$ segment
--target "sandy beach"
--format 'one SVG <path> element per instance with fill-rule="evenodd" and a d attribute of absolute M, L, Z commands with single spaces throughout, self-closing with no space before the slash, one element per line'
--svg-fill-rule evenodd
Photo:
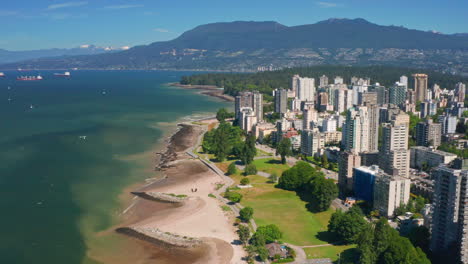
<path fill-rule="evenodd" d="M 197 143 L 203 132 L 203 127 L 195 125 L 184 124 L 171 138 L 166 151 L 158 154 L 159 158 L 155 158 L 156 169 L 160 168 L 165 177 L 161 179 L 157 179 L 133 190 L 134 192 L 159 193 L 165 194 L 186 195 L 182 203 L 170 203 L 162 201 L 156 201 L 135 196 L 122 214 L 122 224 L 118 227 L 124 227 L 146 229 L 156 229 L 182 237 L 190 237 L 202 240 L 201 245 L 187 248 L 181 248 L 170 246 L 163 246 L 145 241 L 136 241 L 147 249 L 144 259 L 140 259 L 139 263 L 145 263 L 153 258 L 159 259 L 159 253 L 167 257 L 167 263 L 238 263 L 244 263 L 241 259 L 245 254 L 242 247 L 234 242 L 238 239 L 234 225 L 234 216 L 232 212 L 224 212 L 221 208 L 222 203 L 215 198 L 209 197 L 208 194 L 216 192 L 216 184 L 225 183 L 223 178 L 213 172 L 200 161 L 189 156 L 185 152 Z M 136 237 L 131 240 L 141 240 Z"/>
<path fill-rule="evenodd" d="M 171 83 L 168 85 L 185 89 L 199 90 L 201 95 L 202 94 L 207 95 L 209 96 L 218 98 L 227 101 L 232 102 L 236 99 L 232 96 L 225 94 L 224 93 L 223 88 L 218 87 L 213 85 L 185 85 L 178 83 Z"/>

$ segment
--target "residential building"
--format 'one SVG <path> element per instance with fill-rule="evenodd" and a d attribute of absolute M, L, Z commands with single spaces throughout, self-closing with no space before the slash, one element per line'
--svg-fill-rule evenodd
<path fill-rule="evenodd" d="M 242 107 L 240 113 L 239 121 L 240 128 L 248 132 L 252 131 L 253 126 L 256 124 L 257 124 L 257 118 L 252 108 L 250 107 Z"/>
<path fill-rule="evenodd" d="M 241 123 L 245 121 L 239 120 L 241 115 L 241 113 L 242 109 L 247 108 L 251 108 L 252 110 L 253 115 L 255 115 L 257 120 L 256 122 L 260 122 L 263 121 L 263 95 L 257 91 L 252 91 L 254 92 L 240 92 L 235 98 L 235 118 Z"/>
<path fill-rule="evenodd" d="M 327 76 L 326 75 L 322 75 L 319 80 L 319 87 L 324 87 L 328 85 L 329 84 L 329 80 Z"/>
<path fill-rule="evenodd" d="M 377 105 L 377 92 L 362 92 L 364 93 L 359 93 L 358 98 L 358 105 Z"/>
<path fill-rule="evenodd" d="M 400 77 L 400 79 L 399 83 L 407 88 L 408 88 L 408 77 L 404 75 Z"/>
<path fill-rule="evenodd" d="M 415 74 L 411 75 L 414 77 L 414 88 L 416 99 L 416 101 L 418 101 L 422 102 L 426 100 L 427 91 L 428 83 L 428 75 L 424 74 Z"/>
<path fill-rule="evenodd" d="M 315 82 L 314 78 L 300 77 L 296 77 L 295 75 L 295 79 L 297 83 L 296 86 L 296 96 L 299 100 L 304 101 L 315 101 Z"/>
<path fill-rule="evenodd" d="M 322 123 L 322 127 L 321 131 L 324 132 L 335 132 L 337 128 L 337 121 L 332 115 L 331 117 L 324 119 L 323 119 Z"/>
<path fill-rule="evenodd" d="M 432 119 L 429 119 L 424 122 L 421 122 L 417 124 L 416 129 L 416 144 L 419 146 L 432 146 L 437 148 L 441 143 L 441 124 L 437 123 L 433 123 Z"/>
<path fill-rule="evenodd" d="M 274 92 L 275 103 L 274 106 L 274 111 L 281 114 L 286 113 L 288 109 L 288 91 L 284 89 L 280 88 L 282 89 L 275 89 Z"/>
<path fill-rule="evenodd" d="M 465 101 L 466 85 L 463 83 L 460 82 L 456 84 L 455 89 L 455 100 L 458 102 L 463 102 Z"/>
<path fill-rule="evenodd" d="M 410 157 L 411 165 L 410 163 L 411 168 L 422 169 L 425 165 L 431 168 L 439 166 L 441 164 L 448 164 L 457 158 L 456 154 L 446 152 L 438 150 L 432 147 L 416 146 L 410 148 Z"/>
<path fill-rule="evenodd" d="M 441 132 L 443 135 L 446 134 L 452 134 L 456 132 L 456 128 L 458 121 L 457 117 L 456 116 L 448 115 L 442 115 L 438 117 L 438 121 L 441 125 Z"/>
<path fill-rule="evenodd" d="M 467 232 L 468 228 L 468 170 L 454 169 L 441 165 L 433 171 L 433 177 L 435 180 L 435 192 L 433 198 L 432 229 L 430 248 L 435 254 L 451 252 L 457 252 L 458 263 L 468 263 L 468 236 Z"/>
<path fill-rule="evenodd" d="M 389 101 L 389 91 L 385 86 L 381 86 L 378 84 L 377 84 L 373 86 L 373 92 L 374 90 L 377 94 L 377 104 L 380 105 L 387 104 Z"/>
<path fill-rule="evenodd" d="M 369 167 L 363 166 L 353 169 L 353 188 L 355 196 L 358 200 L 363 200 L 372 203 L 373 200 L 375 179 L 377 174 L 382 172 L 379 167 L 374 165 Z"/>
<path fill-rule="evenodd" d="M 347 151 L 352 151 L 357 154 L 361 152 L 368 152 L 377 151 L 378 147 L 378 110 L 376 106 L 361 106 L 351 108 L 347 113 L 346 122 L 343 127 L 344 134 L 343 135 L 343 142 L 344 146 Z"/>
<path fill-rule="evenodd" d="M 324 138 L 320 132 L 316 130 L 303 130 L 301 134 L 301 153 L 308 156 L 316 156 L 319 152 L 320 149 L 324 148 L 325 144 L 325 142 Z"/>
<path fill-rule="evenodd" d="M 409 177 L 409 170 L 410 154 L 408 148 L 408 138 L 409 128 L 402 117 L 398 118 L 404 114 L 396 116 L 390 123 L 383 124 L 382 129 L 382 146 L 380 151 L 381 155 L 380 165 L 385 172 L 392 175 L 398 175 L 402 177 Z"/>
<path fill-rule="evenodd" d="M 312 122 L 317 123 L 318 121 L 318 112 L 312 107 L 308 107 L 303 110 L 303 130 L 308 130 L 311 128 L 311 124 Z"/>
<path fill-rule="evenodd" d="M 373 197 L 373 205 L 374 209 L 379 211 L 382 216 L 390 217 L 394 215 L 395 209 L 399 207 L 408 203 L 410 196 L 410 187 L 411 183 L 410 179 L 392 175 L 387 174 L 383 172 L 378 172 L 375 178 Z"/>
<path fill-rule="evenodd" d="M 429 100 L 424 101 L 426 102 L 421 102 L 421 118 L 424 118 L 428 116 L 432 116 L 436 114 L 437 112 L 437 104 L 435 101 Z"/>
<path fill-rule="evenodd" d="M 334 131 L 330 132 L 324 132 L 323 131 L 322 136 L 324 139 L 324 143 L 327 144 L 337 144 L 341 142 L 342 138 L 342 132 L 338 131 Z"/>
<path fill-rule="evenodd" d="M 344 82 L 343 78 L 339 76 L 336 76 L 334 80 L 334 84 L 343 84 Z"/>
<path fill-rule="evenodd" d="M 353 168 L 361 167 L 361 158 L 360 156 L 349 151 L 344 151 L 339 155 L 338 162 L 339 169 L 338 178 L 338 184 L 341 194 L 344 195 L 351 191 L 353 188 Z"/>
<path fill-rule="evenodd" d="M 389 88 L 389 103 L 392 104 L 402 107 L 404 104 L 406 100 L 407 89 L 407 85 L 400 83 L 397 82 L 392 86 Z"/>

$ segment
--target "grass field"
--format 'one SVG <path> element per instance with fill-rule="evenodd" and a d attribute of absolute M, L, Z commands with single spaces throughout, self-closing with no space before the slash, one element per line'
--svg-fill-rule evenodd
<path fill-rule="evenodd" d="M 337 263 L 339 258 L 341 258 L 341 261 L 353 261 L 356 256 L 357 252 L 356 253 L 355 245 L 346 245 L 342 246 L 327 246 L 312 248 L 304 248 L 307 258 L 311 259 L 316 258 L 329 258 L 333 261 Z"/>
<path fill-rule="evenodd" d="M 333 210 L 331 209 L 325 212 L 317 213 L 312 213 L 305 208 L 307 203 L 299 198 L 295 192 L 282 190 L 274 187 L 275 184 L 267 183 L 267 179 L 259 176 L 249 176 L 253 188 L 244 189 L 240 191 L 244 196 L 241 205 L 248 206 L 254 208 L 254 218 L 258 226 L 270 224 L 275 224 L 283 231 L 284 235 L 282 241 L 301 246 L 312 245 L 327 244 L 330 237 L 327 231 L 328 222 Z M 237 181 L 243 176 L 234 176 L 233 178 Z"/>
<path fill-rule="evenodd" d="M 271 174 L 274 172 L 276 173 L 278 177 L 280 177 L 283 171 L 284 171 L 290 168 L 289 166 L 285 164 L 281 164 L 280 160 L 272 158 L 264 158 L 266 159 L 262 159 L 254 160 L 253 164 L 255 165 L 258 171 L 263 171 L 268 173 Z"/>

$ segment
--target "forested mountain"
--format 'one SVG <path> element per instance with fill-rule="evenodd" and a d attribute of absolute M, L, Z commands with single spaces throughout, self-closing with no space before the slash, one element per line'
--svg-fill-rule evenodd
<path fill-rule="evenodd" d="M 404 75 L 408 76 L 410 89 L 414 86 L 411 74 L 417 73 L 421 73 L 421 69 L 415 69 L 387 66 L 368 66 L 364 67 L 348 66 L 323 65 L 319 66 L 286 69 L 277 71 L 252 73 L 208 73 L 181 77 L 181 84 L 204 85 L 214 85 L 225 88 L 225 93 L 232 95 L 236 95 L 239 91 L 250 90 L 258 90 L 264 94 L 266 99 L 271 99 L 272 91 L 277 88 L 291 88 L 291 79 L 293 75 L 298 74 L 301 76 L 315 78 L 318 87 L 319 77 L 323 75 L 327 75 L 331 84 L 335 76 L 341 76 L 349 85 L 351 77 L 366 77 L 370 78 L 372 84 L 378 83 L 388 87 L 398 81 L 400 76 Z M 465 77 L 439 73 L 425 69 L 424 73 L 428 74 L 430 87 L 436 83 L 442 88 L 454 89 L 456 83 L 461 82 L 468 83 L 468 78 Z"/>
<path fill-rule="evenodd" d="M 250 22 L 240 21 L 202 25 L 186 32 L 174 40 L 154 43 L 143 46 L 138 46 L 123 52 L 90 56 L 76 56 L 61 58 L 42 59 L 13 64 L 3 65 L 2 68 L 65 68 L 74 67 L 83 68 L 128 69 L 188 69 L 250 71 L 255 70 L 261 66 L 272 66 L 278 68 L 316 65 L 321 64 L 370 65 L 387 64 L 429 68 L 441 71 L 458 72 L 468 72 L 468 36 L 464 34 L 454 34 L 450 35 L 409 29 L 397 26 L 381 26 L 362 19 L 330 19 L 313 24 L 288 27 L 275 22 Z"/>

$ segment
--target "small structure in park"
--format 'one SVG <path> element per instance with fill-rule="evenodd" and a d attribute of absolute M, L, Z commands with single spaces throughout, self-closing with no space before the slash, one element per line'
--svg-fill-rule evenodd
<path fill-rule="evenodd" d="M 286 246 L 282 245 L 278 243 L 274 242 L 275 243 L 270 243 L 266 245 L 266 247 L 269 253 L 269 257 L 272 259 L 283 259 L 289 257 L 289 252 Z"/>

